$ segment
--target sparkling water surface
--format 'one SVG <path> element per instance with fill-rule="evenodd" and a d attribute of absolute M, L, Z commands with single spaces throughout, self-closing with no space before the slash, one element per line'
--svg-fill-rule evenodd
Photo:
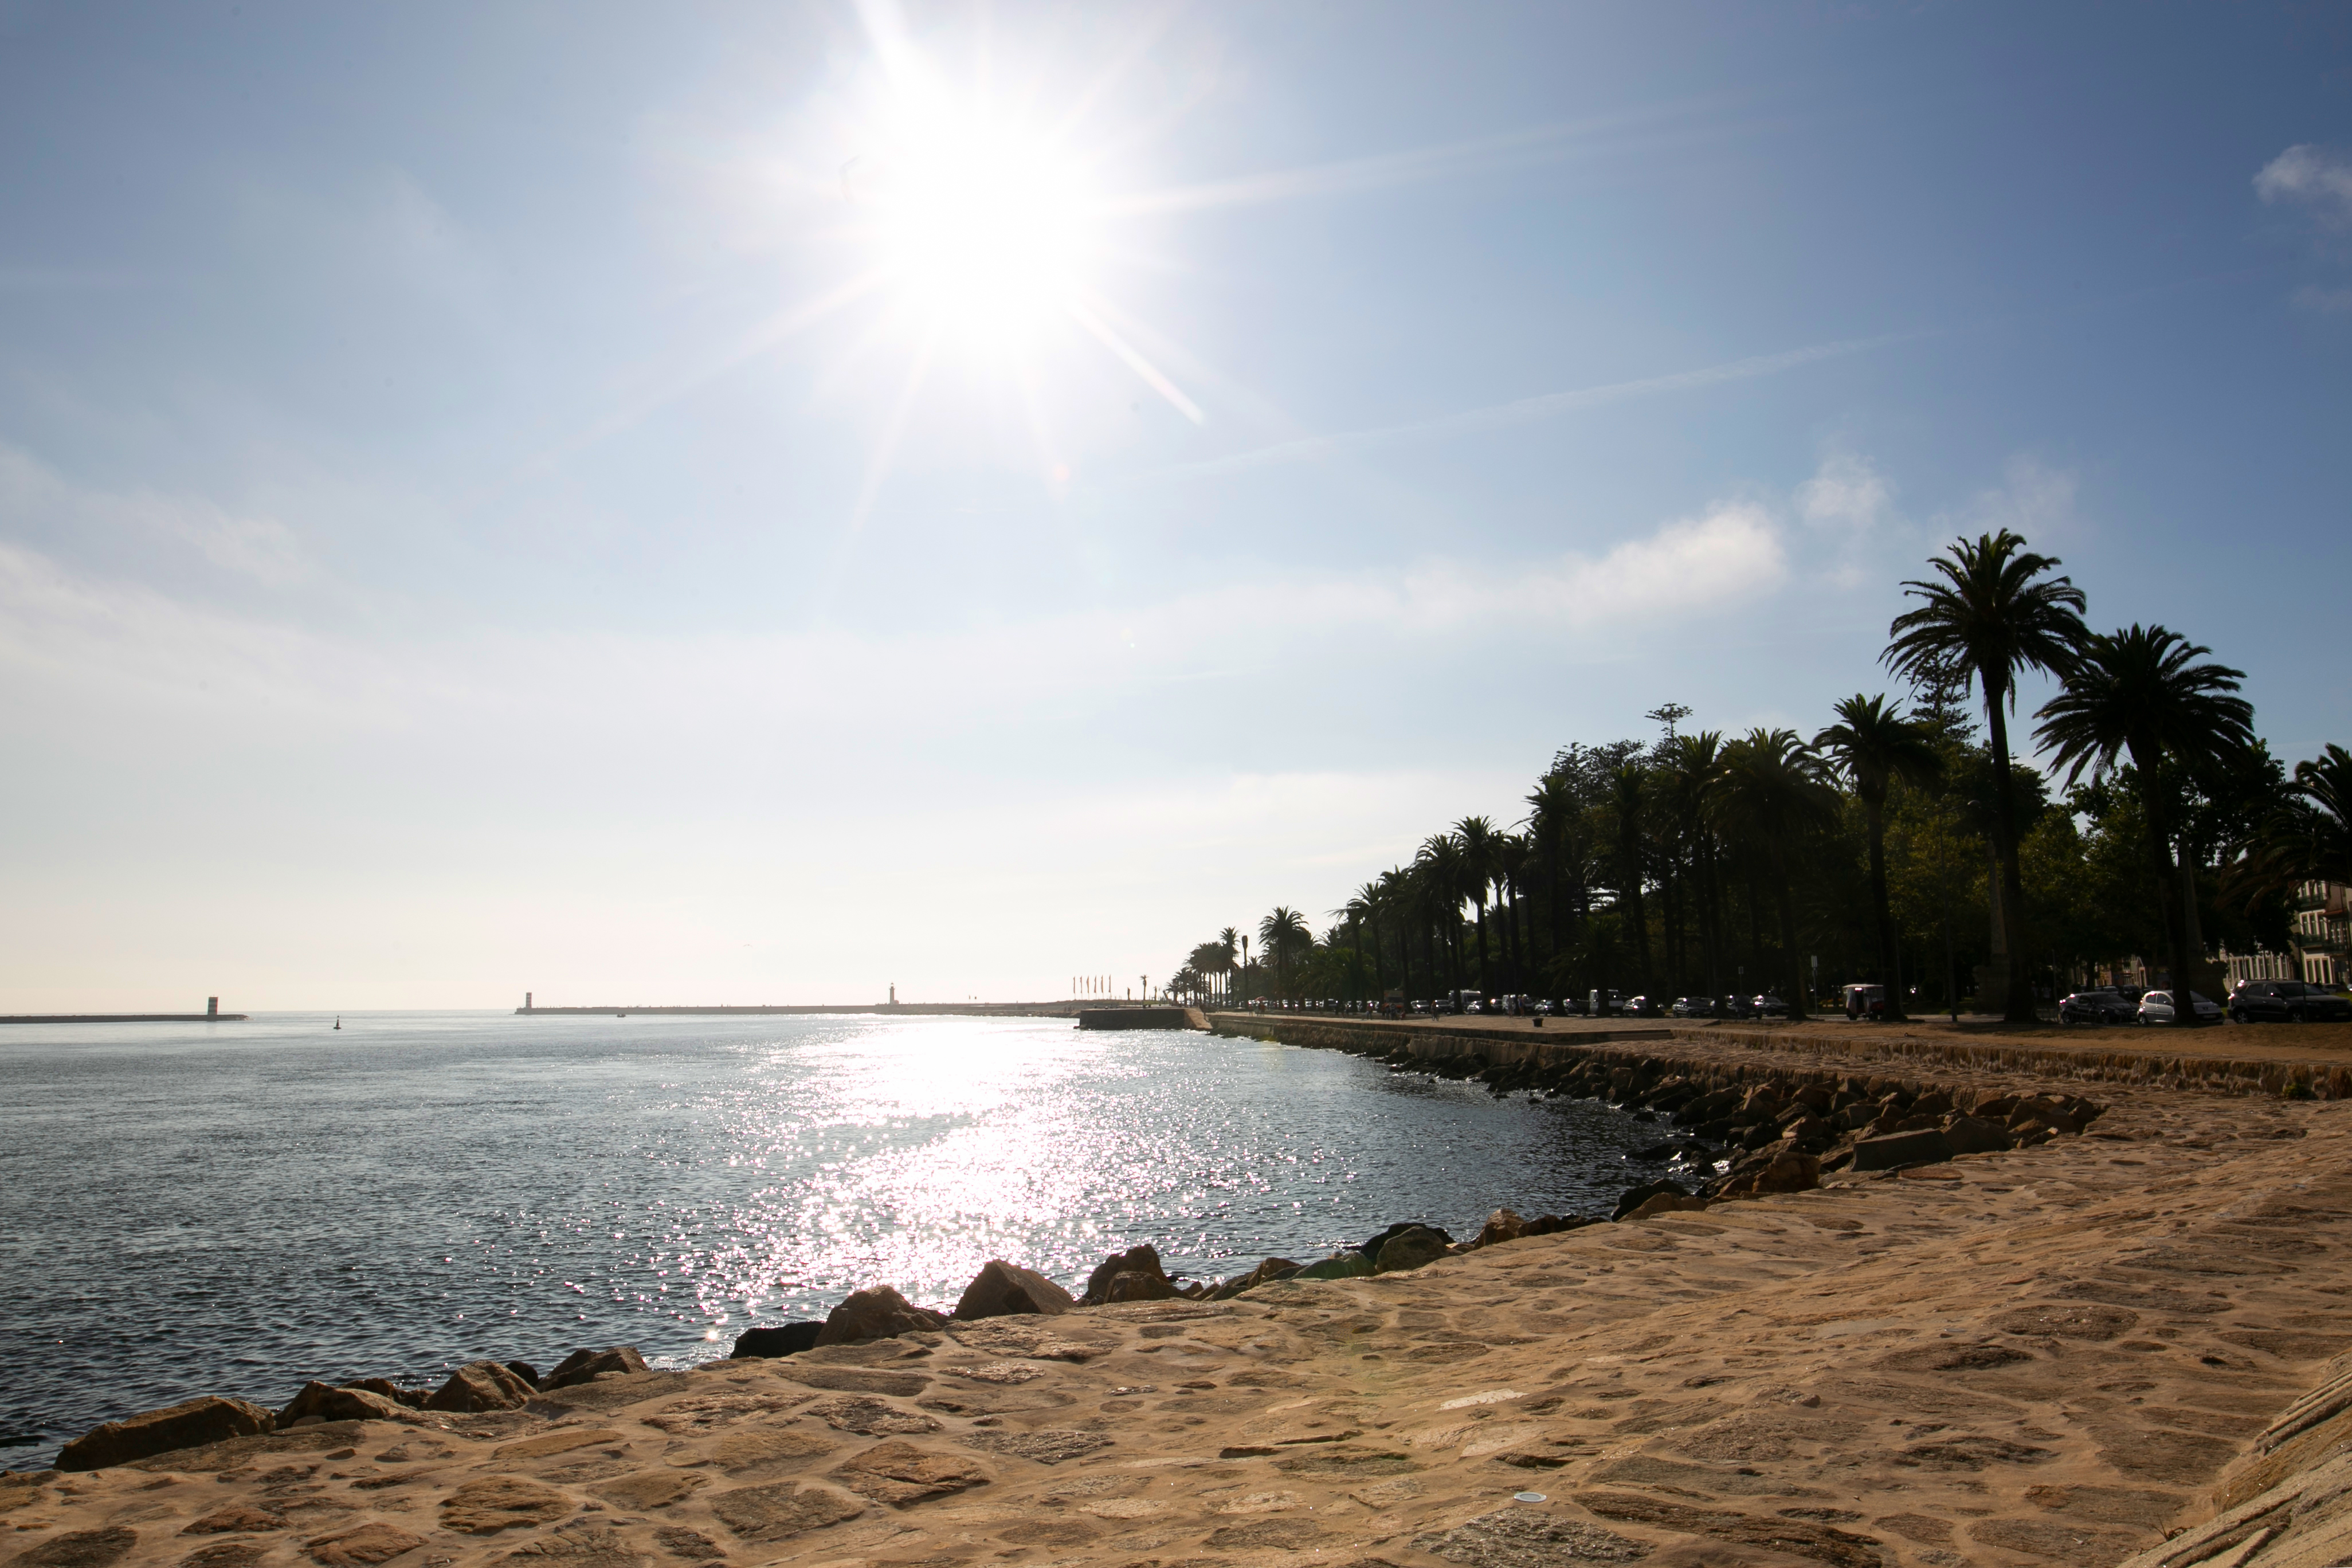
<path fill-rule="evenodd" d="M 1650 1172 L 1624 1163 L 1658 1131 L 1594 1103 L 1495 1099 L 1481 1086 L 1399 1074 L 1349 1055 L 1179 1032 L 1077 1032 L 1065 1020 L 818 1016 L 696 1017 L 407 1014 L 257 1016 L 248 1024 L 12 1026 L 0 1037 L 0 1354 L 13 1372 L 0 1402 L 0 1465 L 22 1468 L 100 1420 L 212 1392 L 280 1405 L 307 1380 L 382 1375 L 413 1385 L 477 1356 L 549 1365 L 573 1348 L 632 1342 L 658 1365 L 722 1355 L 744 1326 L 821 1315 L 858 1285 L 890 1281 L 918 1302 L 949 1307 L 983 1260 L 1001 1256 L 1075 1285 L 1108 1251 L 1151 1241 L 1171 1270 L 1200 1279 L 1240 1271 L 1270 1254 L 1307 1261 L 1409 1218 L 1468 1235 L 1492 1208 L 1589 1213 Z"/>

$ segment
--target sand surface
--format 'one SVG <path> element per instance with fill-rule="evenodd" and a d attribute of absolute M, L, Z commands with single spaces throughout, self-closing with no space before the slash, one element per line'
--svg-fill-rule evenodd
<path fill-rule="evenodd" d="M 0 1562 L 38 1568 L 520 1564 L 629 1568 L 672 1563 L 1336 1563 L 1558 1565 L 2118 1563 L 2271 1485 L 2254 1441 L 2352 1346 L 2352 1106 L 2125 1086 L 2087 1135 L 1807 1193 L 1507 1243 L 1398 1275 L 1265 1288 L 1227 1303 L 1145 1302 L 958 1326 L 946 1333 L 609 1381 L 543 1396 L 528 1411 L 327 1426 L 0 1489 Z M 2205 1561 L 2271 1563 L 2238 1536 Z"/>

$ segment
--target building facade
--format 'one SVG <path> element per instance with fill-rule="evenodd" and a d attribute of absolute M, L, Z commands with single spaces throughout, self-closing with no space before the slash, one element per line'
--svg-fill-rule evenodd
<path fill-rule="evenodd" d="M 2352 889 L 2338 882 L 2308 881 L 2296 885 L 2293 920 L 2293 951 L 2285 952 L 2221 953 L 2231 986 L 2247 980 L 2298 980 L 2317 985 L 2340 986 L 2352 980 L 2352 961 L 2347 961 L 2347 948 L 2352 948 Z"/>

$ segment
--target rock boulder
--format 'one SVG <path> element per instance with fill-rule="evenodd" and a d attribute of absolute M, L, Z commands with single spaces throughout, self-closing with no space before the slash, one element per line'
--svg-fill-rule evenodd
<path fill-rule="evenodd" d="M 1821 1163 L 1819 1157 L 1784 1142 L 1772 1148 L 1768 1156 L 1734 1172 L 1717 1191 L 1717 1197 L 1747 1197 L 1811 1190 L 1820 1186 Z"/>
<path fill-rule="evenodd" d="M 646 1372 L 646 1364 L 635 1347 L 618 1346 L 600 1350 L 576 1349 L 536 1384 L 541 1391 L 549 1391 L 585 1384 L 606 1373 L 632 1374 Z"/>
<path fill-rule="evenodd" d="M 1489 1215 L 1472 1245 L 1475 1248 L 1517 1239 L 1526 1234 L 1527 1223 L 1520 1215 L 1507 1207 L 1500 1207 Z"/>
<path fill-rule="evenodd" d="M 2014 1140 L 2006 1128 L 2000 1123 L 1957 1112 L 1946 1120 L 1942 1131 L 1955 1155 L 2005 1151 L 2012 1146 Z"/>
<path fill-rule="evenodd" d="M 999 1259 L 987 1262 L 962 1294 L 951 1316 L 958 1320 L 968 1321 L 1007 1315 L 1038 1314 L 1052 1315 L 1066 1312 L 1076 1303 L 1068 1292 L 1053 1280 L 1031 1269 Z"/>
<path fill-rule="evenodd" d="M 1857 1172 L 1893 1170 L 1911 1166 L 1948 1162 L 1954 1156 L 1954 1147 L 1942 1131 L 1930 1128 L 1859 1140 L 1855 1145 L 1852 1169 Z"/>
<path fill-rule="evenodd" d="M 824 1324 L 820 1321 L 803 1321 L 772 1326 L 751 1328 L 738 1336 L 731 1352 L 733 1358 L 772 1358 L 796 1354 L 814 1347 Z"/>
<path fill-rule="evenodd" d="M 425 1401 L 425 1409 L 460 1413 L 519 1409 L 531 1398 L 534 1391 L 498 1362 L 485 1360 L 469 1363 L 454 1371 L 447 1381 Z"/>
<path fill-rule="evenodd" d="M 1650 1198 L 1664 1194 L 1685 1197 L 1691 1195 L 1687 1188 L 1672 1180 L 1661 1180 L 1628 1188 L 1621 1196 L 1611 1216 L 1612 1221 L 1623 1221 Z"/>
<path fill-rule="evenodd" d="M 1438 1231 L 1415 1226 L 1384 1242 L 1373 1262 L 1375 1272 L 1385 1273 L 1420 1268 L 1446 1254 L 1449 1244 Z"/>
<path fill-rule="evenodd" d="M 158 1454 L 236 1437 L 269 1434 L 275 1426 L 272 1414 L 260 1406 L 237 1399 L 205 1396 L 104 1424 L 63 1447 L 55 1463 L 58 1470 L 78 1471 L 108 1468 Z"/>
<path fill-rule="evenodd" d="M 913 1331 L 935 1331 L 943 1328 L 949 1320 L 943 1315 L 911 1304 L 893 1286 L 877 1284 L 854 1292 L 829 1314 L 815 1341 L 818 1345 L 842 1344 L 862 1340 L 885 1339 Z"/>
<path fill-rule="evenodd" d="M 1108 1257 L 1091 1272 L 1079 1305 L 1098 1305 L 1113 1300 L 1145 1300 L 1171 1298 L 1176 1292 L 1167 1279 L 1156 1248 L 1149 1244 L 1140 1244 L 1122 1253 Z M 1115 1297 L 1108 1293 L 1113 1281 L 1125 1275 L 1142 1275 L 1166 1288 L 1159 1296 L 1138 1293 L 1149 1290 L 1150 1286 L 1134 1282 L 1125 1288 L 1129 1293 Z"/>
<path fill-rule="evenodd" d="M 275 1428 L 283 1431 L 307 1417 L 323 1421 L 370 1420 L 416 1420 L 410 1407 L 377 1393 L 354 1387 L 332 1385 L 314 1381 L 308 1383 L 275 1417 Z"/>

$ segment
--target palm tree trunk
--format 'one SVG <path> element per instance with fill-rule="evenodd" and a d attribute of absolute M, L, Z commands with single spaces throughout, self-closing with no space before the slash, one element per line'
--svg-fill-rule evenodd
<path fill-rule="evenodd" d="M 1776 868 L 1776 888 L 1783 947 L 1794 975 L 1786 997 L 1791 1019 L 1807 1016 L 1810 1012 L 1809 984 L 1803 972 L 1801 957 L 1799 953 L 1790 876 L 1783 866 Z"/>
<path fill-rule="evenodd" d="M 1871 872 L 1882 977 L 1885 991 L 1885 1019 L 1890 1023 L 1906 1020 L 1900 992 L 1900 975 L 1895 936 L 1887 889 L 1885 852 L 1884 799 L 1865 796 L 1864 801 L 1869 836 Z"/>
<path fill-rule="evenodd" d="M 1475 926 L 1477 943 L 1477 974 L 1480 995 L 1483 999 L 1489 992 L 1488 942 L 1484 892 L 1483 888 L 1480 896 L 1473 900 L 1476 917 Z"/>
<path fill-rule="evenodd" d="M 2165 918 L 2170 958 L 2170 986 L 2174 1000 L 2174 1026 L 2194 1028 L 2198 1024 L 2193 1003 L 2193 972 L 2183 893 L 2185 882 L 2172 855 L 2164 804 L 2157 797 L 2155 773 L 2140 765 L 2137 754 L 2134 762 L 2141 781 L 2149 842 L 2148 853 L 2159 904 Z"/>
<path fill-rule="evenodd" d="M 2005 1022 L 2032 1025 L 2038 1022 L 2024 934 L 2024 907 L 2019 834 L 2002 700 L 2006 692 L 1979 679 L 1987 701 L 1991 756 L 1994 762 L 2000 843 L 1998 847 L 2001 876 L 2002 916 L 2008 952 L 2008 975 Z"/>

